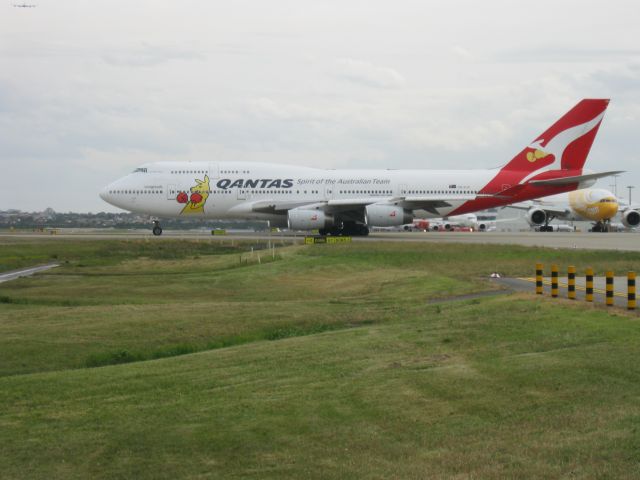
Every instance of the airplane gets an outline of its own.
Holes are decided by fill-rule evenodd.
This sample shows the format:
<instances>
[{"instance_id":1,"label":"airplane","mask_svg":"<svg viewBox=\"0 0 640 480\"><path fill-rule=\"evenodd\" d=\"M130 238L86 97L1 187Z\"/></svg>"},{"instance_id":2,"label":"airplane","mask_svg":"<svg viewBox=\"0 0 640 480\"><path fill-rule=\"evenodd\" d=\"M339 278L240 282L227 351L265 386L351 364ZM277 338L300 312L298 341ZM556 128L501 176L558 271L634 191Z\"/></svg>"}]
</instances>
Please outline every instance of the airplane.
<instances>
[{"instance_id":1,"label":"airplane","mask_svg":"<svg viewBox=\"0 0 640 480\"><path fill-rule=\"evenodd\" d=\"M370 226L402 226L416 218L428 218L454 216L525 201L590 186L598 179L618 172L593 173L583 167L609 103L609 99L584 99L524 148L502 168L469 170L388 169L384 170L335 170L265 163L213 161L148 163L108 185L100 193L100 197L111 205L133 212L150 215L153 219L153 235L162 235L160 217L198 216L215 219L247 219L268 221L272 227L287 227L293 230L318 230L323 235L368 235Z\"/></svg>"},{"instance_id":2,"label":"airplane","mask_svg":"<svg viewBox=\"0 0 640 480\"><path fill-rule=\"evenodd\" d=\"M592 232L607 232L612 230L611 221L620 210L622 224L626 228L634 228L640 225L640 213L637 207L629 206L621 207L614 194L607 190L587 188L551 196L527 202L521 202L507 206L507 208L526 210L526 220L531 227L536 227L539 232L554 231L554 227L548 223L555 219L570 221L594 221Z\"/></svg>"}]
</instances>

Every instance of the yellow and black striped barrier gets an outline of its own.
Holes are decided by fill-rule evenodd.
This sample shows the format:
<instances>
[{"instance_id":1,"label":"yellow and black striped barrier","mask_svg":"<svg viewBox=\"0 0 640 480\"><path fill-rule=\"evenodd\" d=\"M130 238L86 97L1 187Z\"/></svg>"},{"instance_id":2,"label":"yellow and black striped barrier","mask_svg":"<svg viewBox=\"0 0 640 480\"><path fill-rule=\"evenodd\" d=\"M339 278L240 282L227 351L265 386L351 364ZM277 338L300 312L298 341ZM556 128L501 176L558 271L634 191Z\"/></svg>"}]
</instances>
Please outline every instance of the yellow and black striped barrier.
<instances>
[{"instance_id":1,"label":"yellow and black striped barrier","mask_svg":"<svg viewBox=\"0 0 640 480\"><path fill-rule=\"evenodd\" d=\"M605 275L606 277L606 306L614 306L614 276L613 271L608 270Z\"/></svg>"},{"instance_id":2,"label":"yellow and black striped barrier","mask_svg":"<svg viewBox=\"0 0 640 480\"><path fill-rule=\"evenodd\" d=\"M558 267L556 264L552 264L551 269L551 296L554 298L558 297Z\"/></svg>"},{"instance_id":3,"label":"yellow and black striped barrier","mask_svg":"<svg viewBox=\"0 0 640 480\"><path fill-rule=\"evenodd\" d=\"M575 276L576 274L576 270L575 266L568 266L568 279L567 294L569 299L576 300L576 280Z\"/></svg>"},{"instance_id":4,"label":"yellow and black striped barrier","mask_svg":"<svg viewBox=\"0 0 640 480\"><path fill-rule=\"evenodd\" d=\"M636 286L635 282L636 280L636 276L635 272L631 271L627 273L627 308L630 310L634 310L636 307Z\"/></svg>"},{"instance_id":5,"label":"yellow and black striped barrier","mask_svg":"<svg viewBox=\"0 0 640 480\"><path fill-rule=\"evenodd\" d=\"M543 293L543 264L541 263L537 263L536 266L536 279L535 277L536 294L542 295Z\"/></svg>"},{"instance_id":6,"label":"yellow and black striped barrier","mask_svg":"<svg viewBox=\"0 0 640 480\"><path fill-rule=\"evenodd\" d=\"M585 278L586 282L584 287L576 285L576 267L572 265L567 267L567 283L562 283L562 286L567 288L567 298L573 300L577 299L577 289L584 290L585 294L585 300L588 302L594 302L594 291L604 295L606 306L615 306L615 297L625 297L624 293L620 292L616 293L614 285L615 279L613 270L607 270L605 273L605 289L603 290L594 288L594 273L593 268L589 267L585 269ZM557 264L551 264L551 280L545 280L543 276L543 263L536 263L535 288L536 294L543 294L543 287L545 283L551 285L551 296L556 299L559 295L559 269ZM637 308L636 299L636 273L630 270L627 274L627 310L634 310ZM533 281L533 278L527 278L528 281Z\"/></svg>"},{"instance_id":7,"label":"yellow and black striped barrier","mask_svg":"<svg viewBox=\"0 0 640 480\"><path fill-rule=\"evenodd\" d=\"M586 269L586 287L585 300L588 302L593 302L593 296L594 292L593 283L593 276L594 278L593 269L590 267Z\"/></svg>"}]
</instances>

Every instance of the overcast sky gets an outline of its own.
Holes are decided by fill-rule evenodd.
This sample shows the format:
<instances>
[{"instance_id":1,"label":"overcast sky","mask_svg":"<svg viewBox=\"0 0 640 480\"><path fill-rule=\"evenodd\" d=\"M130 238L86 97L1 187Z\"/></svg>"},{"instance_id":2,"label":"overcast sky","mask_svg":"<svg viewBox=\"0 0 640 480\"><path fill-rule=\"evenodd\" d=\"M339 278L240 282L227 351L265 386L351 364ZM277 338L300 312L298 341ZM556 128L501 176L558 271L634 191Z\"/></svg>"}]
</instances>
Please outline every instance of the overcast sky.
<instances>
[{"instance_id":1,"label":"overcast sky","mask_svg":"<svg viewBox=\"0 0 640 480\"><path fill-rule=\"evenodd\" d=\"M626 184L640 185L640 2L634 1L408 1L291 0L247 1L27 0L37 8L16 8L7 0L0 8L0 210L14 208L30 211L51 207L58 211L118 211L98 198L100 188L145 162L168 160L207 160L275 162L329 168L491 168L505 163L583 97L612 99L586 167L596 170L627 170L618 180L618 193L627 198ZM613 180L605 178L598 185L608 189Z\"/></svg>"}]
</instances>

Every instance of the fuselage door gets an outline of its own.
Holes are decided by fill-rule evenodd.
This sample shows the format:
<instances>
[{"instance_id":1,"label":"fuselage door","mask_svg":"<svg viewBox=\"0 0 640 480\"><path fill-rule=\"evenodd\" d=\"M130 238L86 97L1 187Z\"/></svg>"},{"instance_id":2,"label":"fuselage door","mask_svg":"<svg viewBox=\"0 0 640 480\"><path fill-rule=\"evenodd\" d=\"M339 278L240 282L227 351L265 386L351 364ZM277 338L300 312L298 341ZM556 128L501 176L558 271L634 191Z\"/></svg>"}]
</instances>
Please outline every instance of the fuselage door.
<instances>
[{"instance_id":1,"label":"fuselage door","mask_svg":"<svg viewBox=\"0 0 640 480\"><path fill-rule=\"evenodd\" d=\"M334 191L335 186L329 185L325 185L324 190L324 197L327 201L328 200L332 199L334 194L333 189Z\"/></svg>"},{"instance_id":2,"label":"fuselage door","mask_svg":"<svg viewBox=\"0 0 640 480\"><path fill-rule=\"evenodd\" d=\"M177 195L177 190L175 185L167 185L167 199L170 200L175 200Z\"/></svg>"},{"instance_id":3,"label":"fuselage door","mask_svg":"<svg viewBox=\"0 0 640 480\"><path fill-rule=\"evenodd\" d=\"M237 199L240 200L246 200L246 190L243 188L241 187L237 189Z\"/></svg>"},{"instance_id":4,"label":"fuselage door","mask_svg":"<svg viewBox=\"0 0 640 480\"><path fill-rule=\"evenodd\" d=\"M219 178L219 164L216 162L210 162L209 165L209 175L210 179L215 179Z\"/></svg>"},{"instance_id":5,"label":"fuselage door","mask_svg":"<svg viewBox=\"0 0 640 480\"><path fill-rule=\"evenodd\" d=\"M398 187L397 195L400 196L406 196L408 191L408 185L404 184L399 184Z\"/></svg>"}]
</instances>

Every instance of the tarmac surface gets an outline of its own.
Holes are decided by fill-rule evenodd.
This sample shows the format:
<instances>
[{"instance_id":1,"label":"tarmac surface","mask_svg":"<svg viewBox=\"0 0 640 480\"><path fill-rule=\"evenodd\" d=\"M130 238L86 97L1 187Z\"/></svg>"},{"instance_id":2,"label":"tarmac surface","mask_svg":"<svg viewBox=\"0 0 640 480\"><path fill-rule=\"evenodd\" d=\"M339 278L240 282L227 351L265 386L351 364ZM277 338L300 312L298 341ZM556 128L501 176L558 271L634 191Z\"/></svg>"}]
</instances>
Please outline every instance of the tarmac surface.
<instances>
[{"instance_id":1,"label":"tarmac surface","mask_svg":"<svg viewBox=\"0 0 640 480\"><path fill-rule=\"evenodd\" d=\"M557 248L568 248L629 251L640 251L640 235L635 232L611 233L576 232L409 232L372 232L368 237L353 237L353 242L371 242L392 241L438 243L442 242L468 244L503 244ZM150 230L111 230L89 229L58 229L56 234L33 232L8 232L0 233L0 241L9 238L49 238L53 240L72 239L120 239L145 238L156 241L169 240L179 238L204 238L250 240L272 240L287 243L302 243L306 234L302 232L294 233L284 232L270 233L264 232L230 231L225 235L214 235L208 230L171 231L167 230L159 237L153 236Z\"/></svg>"},{"instance_id":2,"label":"tarmac surface","mask_svg":"<svg viewBox=\"0 0 640 480\"><path fill-rule=\"evenodd\" d=\"M535 277L519 278L509 278L505 277L497 280L500 285L514 290L535 293ZM627 308L627 277L617 276L614 279L614 305L623 308ZM605 288L606 284L605 277L594 277L594 304L605 304L606 292ZM586 288L585 287L586 281L585 277L576 274L576 301L585 301ZM559 277L558 282L558 297L568 299L567 278ZM551 277L543 277L543 296L551 296ZM637 308L636 311L640 312Z\"/></svg>"}]
</instances>

